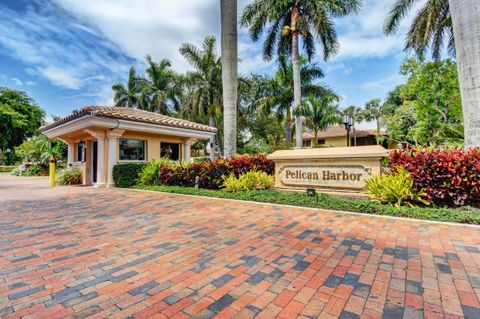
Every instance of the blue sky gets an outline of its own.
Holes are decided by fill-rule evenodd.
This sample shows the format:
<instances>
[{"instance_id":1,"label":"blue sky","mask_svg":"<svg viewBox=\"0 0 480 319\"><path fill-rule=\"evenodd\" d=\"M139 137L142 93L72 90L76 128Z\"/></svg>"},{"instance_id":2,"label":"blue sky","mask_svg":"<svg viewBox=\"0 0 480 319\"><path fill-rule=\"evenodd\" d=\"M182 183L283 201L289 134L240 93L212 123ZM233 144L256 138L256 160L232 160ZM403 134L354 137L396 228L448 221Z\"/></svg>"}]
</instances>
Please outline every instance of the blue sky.
<instances>
[{"instance_id":1,"label":"blue sky","mask_svg":"<svg viewBox=\"0 0 480 319\"><path fill-rule=\"evenodd\" d=\"M125 81L130 66L134 64L141 73L145 69L144 58L148 53L155 59L169 58L178 72L188 70L188 65L178 52L181 43L188 42L200 45L206 35L220 35L219 0L178 0L174 1L158 0L34 0L0 0L0 85L26 91L50 115L64 116L85 105L111 105L113 101L112 83ZM341 105L361 105L373 98L384 98L387 92L404 79L398 74L398 68L407 55L402 51L403 41L410 17L405 20L396 36L385 37L382 33L382 24L393 0L364 0L362 10L358 15L336 20L340 46L339 54L325 63L320 57L315 59L327 74L323 81L343 97ZM240 72L247 74L251 72L268 73L274 69L276 63L263 61L261 52L262 42L253 43L245 30L239 29L239 42ZM239 12L250 1L239 0Z\"/></svg>"}]
</instances>

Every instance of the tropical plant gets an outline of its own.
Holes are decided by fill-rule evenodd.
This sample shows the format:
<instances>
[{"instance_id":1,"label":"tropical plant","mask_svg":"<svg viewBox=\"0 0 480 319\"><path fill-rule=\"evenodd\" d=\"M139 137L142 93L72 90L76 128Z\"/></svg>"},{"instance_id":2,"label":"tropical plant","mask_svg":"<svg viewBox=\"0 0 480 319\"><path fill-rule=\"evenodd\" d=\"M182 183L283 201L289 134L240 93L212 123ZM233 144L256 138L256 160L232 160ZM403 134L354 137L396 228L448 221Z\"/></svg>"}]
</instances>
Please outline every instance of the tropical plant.
<instances>
[{"instance_id":1,"label":"tropical plant","mask_svg":"<svg viewBox=\"0 0 480 319\"><path fill-rule=\"evenodd\" d=\"M117 83L112 86L112 90L115 92L114 99L115 106L124 107L128 107L133 108L139 106L140 96L139 97L140 91L140 83L139 79L136 75L135 67L134 69L133 65L129 70L129 74L127 83L126 87L123 83Z\"/></svg>"},{"instance_id":2,"label":"tropical plant","mask_svg":"<svg viewBox=\"0 0 480 319\"><path fill-rule=\"evenodd\" d=\"M22 160L24 162L32 163L47 166L53 156L58 160L65 160L67 151L67 146L63 142L56 140L52 140L44 135L40 135L29 139L23 143L19 146L15 148L16 153Z\"/></svg>"},{"instance_id":3,"label":"tropical plant","mask_svg":"<svg viewBox=\"0 0 480 319\"><path fill-rule=\"evenodd\" d=\"M224 107L224 155L228 158L237 153L237 141L236 137L237 123L237 96L238 78L237 71L238 67L237 50L237 0L221 0L221 42L222 72L223 99Z\"/></svg>"},{"instance_id":4,"label":"tropical plant","mask_svg":"<svg viewBox=\"0 0 480 319\"><path fill-rule=\"evenodd\" d=\"M450 12L449 0L427 0L423 6L418 12L411 24L405 40L405 50L412 50L420 56L423 56L428 49L430 49L435 60L440 59L445 43L450 54L455 56L455 47L452 20ZM387 35L391 35L397 31L401 21L416 3L421 2L418 0L397 0L394 4L385 22L384 30Z\"/></svg>"},{"instance_id":5,"label":"tropical plant","mask_svg":"<svg viewBox=\"0 0 480 319\"><path fill-rule=\"evenodd\" d=\"M363 118L367 121L375 121L376 125L376 137L377 143L379 146L380 142L380 130L381 122L380 122L383 115L382 105L380 99L372 99L371 101L367 102L365 106Z\"/></svg>"},{"instance_id":6,"label":"tropical plant","mask_svg":"<svg viewBox=\"0 0 480 319\"><path fill-rule=\"evenodd\" d=\"M268 81L266 91L255 101L255 105L265 114L277 113L279 119L285 118L285 136L287 143L291 143L292 131L292 106L294 102L293 77L294 72L292 64L284 56L280 56L278 60L278 69L272 79ZM315 64L308 64L307 59L302 59L301 78L302 83L301 85L304 96L313 96L318 98L324 94L328 93L329 89L314 81L324 76L322 70Z\"/></svg>"},{"instance_id":7,"label":"tropical plant","mask_svg":"<svg viewBox=\"0 0 480 319\"><path fill-rule=\"evenodd\" d=\"M14 152L14 148L20 145L28 138L33 136L38 133L38 129L42 124L45 114L43 110L30 98L23 92L10 89L4 87L0 87L0 163L13 164L15 159Z\"/></svg>"},{"instance_id":8,"label":"tropical plant","mask_svg":"<svg viewBox=\"0 0 480 319\"><path fill-rule=\"evenodd\" d=\"M138 183L141 185L150 186L156 185L160 185L159 171L162 166L172 164L171 160L167 158L162 158L162 159L154 161L149 162L141 172L139 175Z\"/></svg>"},{"instance_id":9,"label":"tropical plant","mask_svg":"<svg viewBox=\"0 0 480 319\"><path fill-rule=\"evenodd\" d=\"M241 175L237 177L233 174L231 174L227 177L223 177L223 181L222 187L225 191L229 192L244 191L259 190L263 190L272 188L274 181L274 177L266 173L261 171L257 171L253 170Z\"/></svg>"},{"instance_id":10,"label":"tropical plant","mask_svg":"<svg viewBox=\"0 0 480 319\"><path fill-rule=\"evenodd\" d=\"M356 124L361 122L363 119L364 114L364 110L360 107L359 107L352 105L344 109L342 113L347 114L351 116L353 121L353 127L352 125L354 141L354 146L357 146Z\"/></svg>"},{"instance_id":11,"label":"tropical plant","mask_svg":"<svg viewBox=\"0 0 480 319\"><path fill-rule=\"evenodd\" d=\"M203 115L208 115L208 124L213 127L216 127L215 116L217 113L221 113L222 99L222 71L221 60L217 57L216 50L216 39L212 36L208 36L204 41L201 49L191 44L183 44L179 50L182 55L190 64L194 68L194 72L188 72L186 76L186 82L188 87L190 87L189 100L186 105L190 107L190 112L194 114L196 117L201 119ZM211 145L215 145L215 138L211 138ZM212 160L215 152L211 152Z\"/></svg>"},{"instance_id":12,"label":"tropical plant","mask_svg":"<svg viewBox=\"0 0 480 319\"><path fill-rule=\"evenodd\" d=\"M423 148L397 150L391 154L389 166L393 170L402 167L409 172L414 183L414 190L418 191L424 189L428 200L438 205L461 206L471 204L476 205L480 205L480 148L466 150L460 149L447 150L443 149Z\"/></svg>"},{"instance_id":13,"label":"tropical plant","mask_svg":"<svg viewBox=\"0 0 480 319\"><path fill-rule=\"evenodd\" d=\"M178 80L178 76L171 68L171 63L168 59L164 59L159 62L154 62L150 56L146 56L146 60L148 65L146 72L146 77L137 78L140 89L139 108L153 112L168 115L172 115L176 111L178 111L180 105L179 98L182 92L181 82Z\"/></svg>"},{"instance_id":14,"label":"tropical plant","mask_svg":"<svg viewBox=\"0 0 480 319\"><path fill-rule=\"evenodd\" d=\"M330 93L326 94L319 98L315 98L314 96L309 96L305 102L295 111L296 115L304 116L307 127L314 131L314 139L312 145L314 148L318 147L318 132L325 129L331 125L340 123L342 118L341 113L338 107L338 103L339 97L331 91Z\"/></svg>"},{"instance_id":15,"label":"tropical plant","mask_svg":"<svg viewBox=\"0 0 480 319\"><path fill-rule=\"evenodd\" d=\"M57 171L56 175L56 183L60 185L68 185L81 184L82 180L82 175L80 169L76 168L68 168Z\"/></svg>"},{"instance_id":16,"label":"tropical plant","mask_svg":"<svg viewBox=\"0 0 480 319\"><path fill-rule=\"evenodd\" d=\"M304 46L309 60L315 53L315 39L320 42L325 61L338 50L338 44L335 25L331 18L345 16L357 12L360 6L360 0L340 0L334 1L320 0L306 0L302 1L296 0L285 1L271 0L255 0L246 6L241 18L241 25L248 27L252 40L257 41L263 32L268 28L263 51L265 59L271 60L275 46L279 55L292 55L294 97L293 109L298 108L301 104L301 62L299 48L299 35L303 38ZM302 132L302 120L299 115L296 119L296 141L297 147L303 147Z\"/></svg>"},{"instance_id":17,"label":"tropical plant","mask_svg":"<svg viewBox=\"0 0 480 319\"><path fill-rule=\"evenodd\" d=\"M382 202L392 204L398 207L406 204L412 207L414 203L421 203L425 205L429 205L429 201L426 200L427 195L424 189L415 190L414 183L409 172L404 167L397 167L395 171L388 172L382 175L378 175L366 180L367 192Z\"/></svg>"}]
</instances>

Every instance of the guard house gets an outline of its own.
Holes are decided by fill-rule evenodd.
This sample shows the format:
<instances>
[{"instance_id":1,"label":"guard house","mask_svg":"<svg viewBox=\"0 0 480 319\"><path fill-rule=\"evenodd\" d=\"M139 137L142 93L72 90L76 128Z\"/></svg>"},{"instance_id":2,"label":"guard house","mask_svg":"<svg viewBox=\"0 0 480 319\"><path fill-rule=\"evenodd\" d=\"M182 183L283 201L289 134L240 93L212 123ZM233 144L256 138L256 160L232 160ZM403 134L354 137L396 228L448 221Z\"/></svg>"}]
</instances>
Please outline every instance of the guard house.
<instances>
[{"instance_id":1,"label":"guard house","mask_svg":"<svg viewBox=\"0 0 480 319\"><path fill-rule=\"evenodd\" d=\"M166 156L175 161L190 161L190 146L200 140L210 139L216 132L216 128L151 112L131 108L119 107L86 106L80 111L41 128L41 132L50 138L60 140L68 145L68 165L78 167L82 172L82 180L84 185L93 185L99 187L114 185L112 173L114 165L125 162L146 162Z\"/></svg>"}]
</instances>

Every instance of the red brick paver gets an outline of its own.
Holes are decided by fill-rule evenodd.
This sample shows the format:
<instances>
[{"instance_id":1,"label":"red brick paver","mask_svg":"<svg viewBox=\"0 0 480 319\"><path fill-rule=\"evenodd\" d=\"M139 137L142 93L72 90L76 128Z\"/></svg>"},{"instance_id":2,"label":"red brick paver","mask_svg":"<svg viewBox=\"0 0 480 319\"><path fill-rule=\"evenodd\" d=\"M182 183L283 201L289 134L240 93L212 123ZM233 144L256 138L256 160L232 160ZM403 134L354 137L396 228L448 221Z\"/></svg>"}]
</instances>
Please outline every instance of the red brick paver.
<instances>
[{"instance_id":1,"label":"red brick paver","mask_svg":"<svg viewBox=\"0 0 480 319\"><path fill-rule=\"evenodd\" d=\"M13 178L0 174L0 317L9 318L269 318L480 318L480 228L328 212L316 210L114 189L96 189L88 187L72 187L46 188L47 179Z\"/></svg>"}]
</instances>

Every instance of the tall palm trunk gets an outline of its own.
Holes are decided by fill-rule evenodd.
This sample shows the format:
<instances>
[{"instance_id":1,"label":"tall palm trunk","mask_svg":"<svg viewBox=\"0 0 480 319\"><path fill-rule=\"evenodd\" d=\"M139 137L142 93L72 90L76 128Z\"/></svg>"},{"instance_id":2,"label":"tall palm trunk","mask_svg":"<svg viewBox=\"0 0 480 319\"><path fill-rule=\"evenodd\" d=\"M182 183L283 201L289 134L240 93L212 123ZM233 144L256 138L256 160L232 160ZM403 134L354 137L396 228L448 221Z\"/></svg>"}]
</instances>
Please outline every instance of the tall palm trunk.
<instances>
[{"instance_id":1,"label":"tall palm trunk","mask_svg":"<svg viewBox=\"0 0 480 319\"><path fill-rule=\"evenodd\" d=\"M377 130L376 134L377 138L376 137L377 141L377 145L380 145L380 139L379 135L380 131L380 123L378 117L376 120Z\"/></svg>"},{"instance_id":2,"label":"tall palm trunk","mask_svg":"<svg viewBox=\"0 0 480 319\"><path fill-rule=\"evenodd\" d=\"M227 159L236 154L237 101L237 81L238 81L237 66L237 0L221 0L221 45L222 67L223 100L224 106L224 154Z\"/></svg>"},{"instance_id":3,"label":"tall palm trunk","mask_svg":"<svg viewBox=\"0 0 480 319\"><path fill-rule=\"evenodd\" d=\"M357 146L357 137L355 124L353 124L352 129L353 127L354 142L354 146Z\"/></svg>"},{"instance_id":4,"label":"tall palm trunk","mask_svg":"<svg viewBox=\"0 0 480 319\"><path fill-rule=\"evenodd\" d=\"M450 9L452 18L456 52L462 101L464 122L464 142L465 148L470 148L480 146L480 3L476 0L449 0Z\"/></svg>"},{"instance_id":5,"label":"tall palm trunk","mask_svg":"<svg viewBox=\"0 0 480 319\"><path fill-rule=\"evenodd\" d=\"M213 161L215 158L215 148L216 150L215 143L215 135L211 135L213 136L210 139L210 159ZM209 115L209 126L214 127L215 127L215 114L213 110L210 110Z\"/></svg>"},{"instance_id":6,"label":"tall palm trunk","mask_svg":"<svg viewBox=\"0 0 480 319\"><path fill-rule=\"evenodd\" d=\"M298 14L298 0L297 0L294 5L292 12L291 20L292 28L292 61L293 71L294 101L293 108L296 110L300 106L301 102L301 67L299 51L299 31L297 30ZM296 148L303 148L303 140L302 117L298 114L295 119L296 119Z\"/></svg>"},{"instance_id":7,"label":"tall palm trunk","mask_svg":"<svg viewBox=\"0 0 480 319\"><path fill-rule=\"evenodd\" d=\"M291 109L289 105L287 112L286 122L285 129L286 142L289 143L291 143L292 139L292 118Z\"/></svg>"},{"instance_id":8,"label":"tall palm trunk","mask_svg":"<svg viewBox=\"0 0 480 319\"><path fill-rule=\"evenodd\" d=\"M317 148L318 146L318 130L316 129L315 128L314 133L313 148Z\"/></svg>"}]
</instances>

